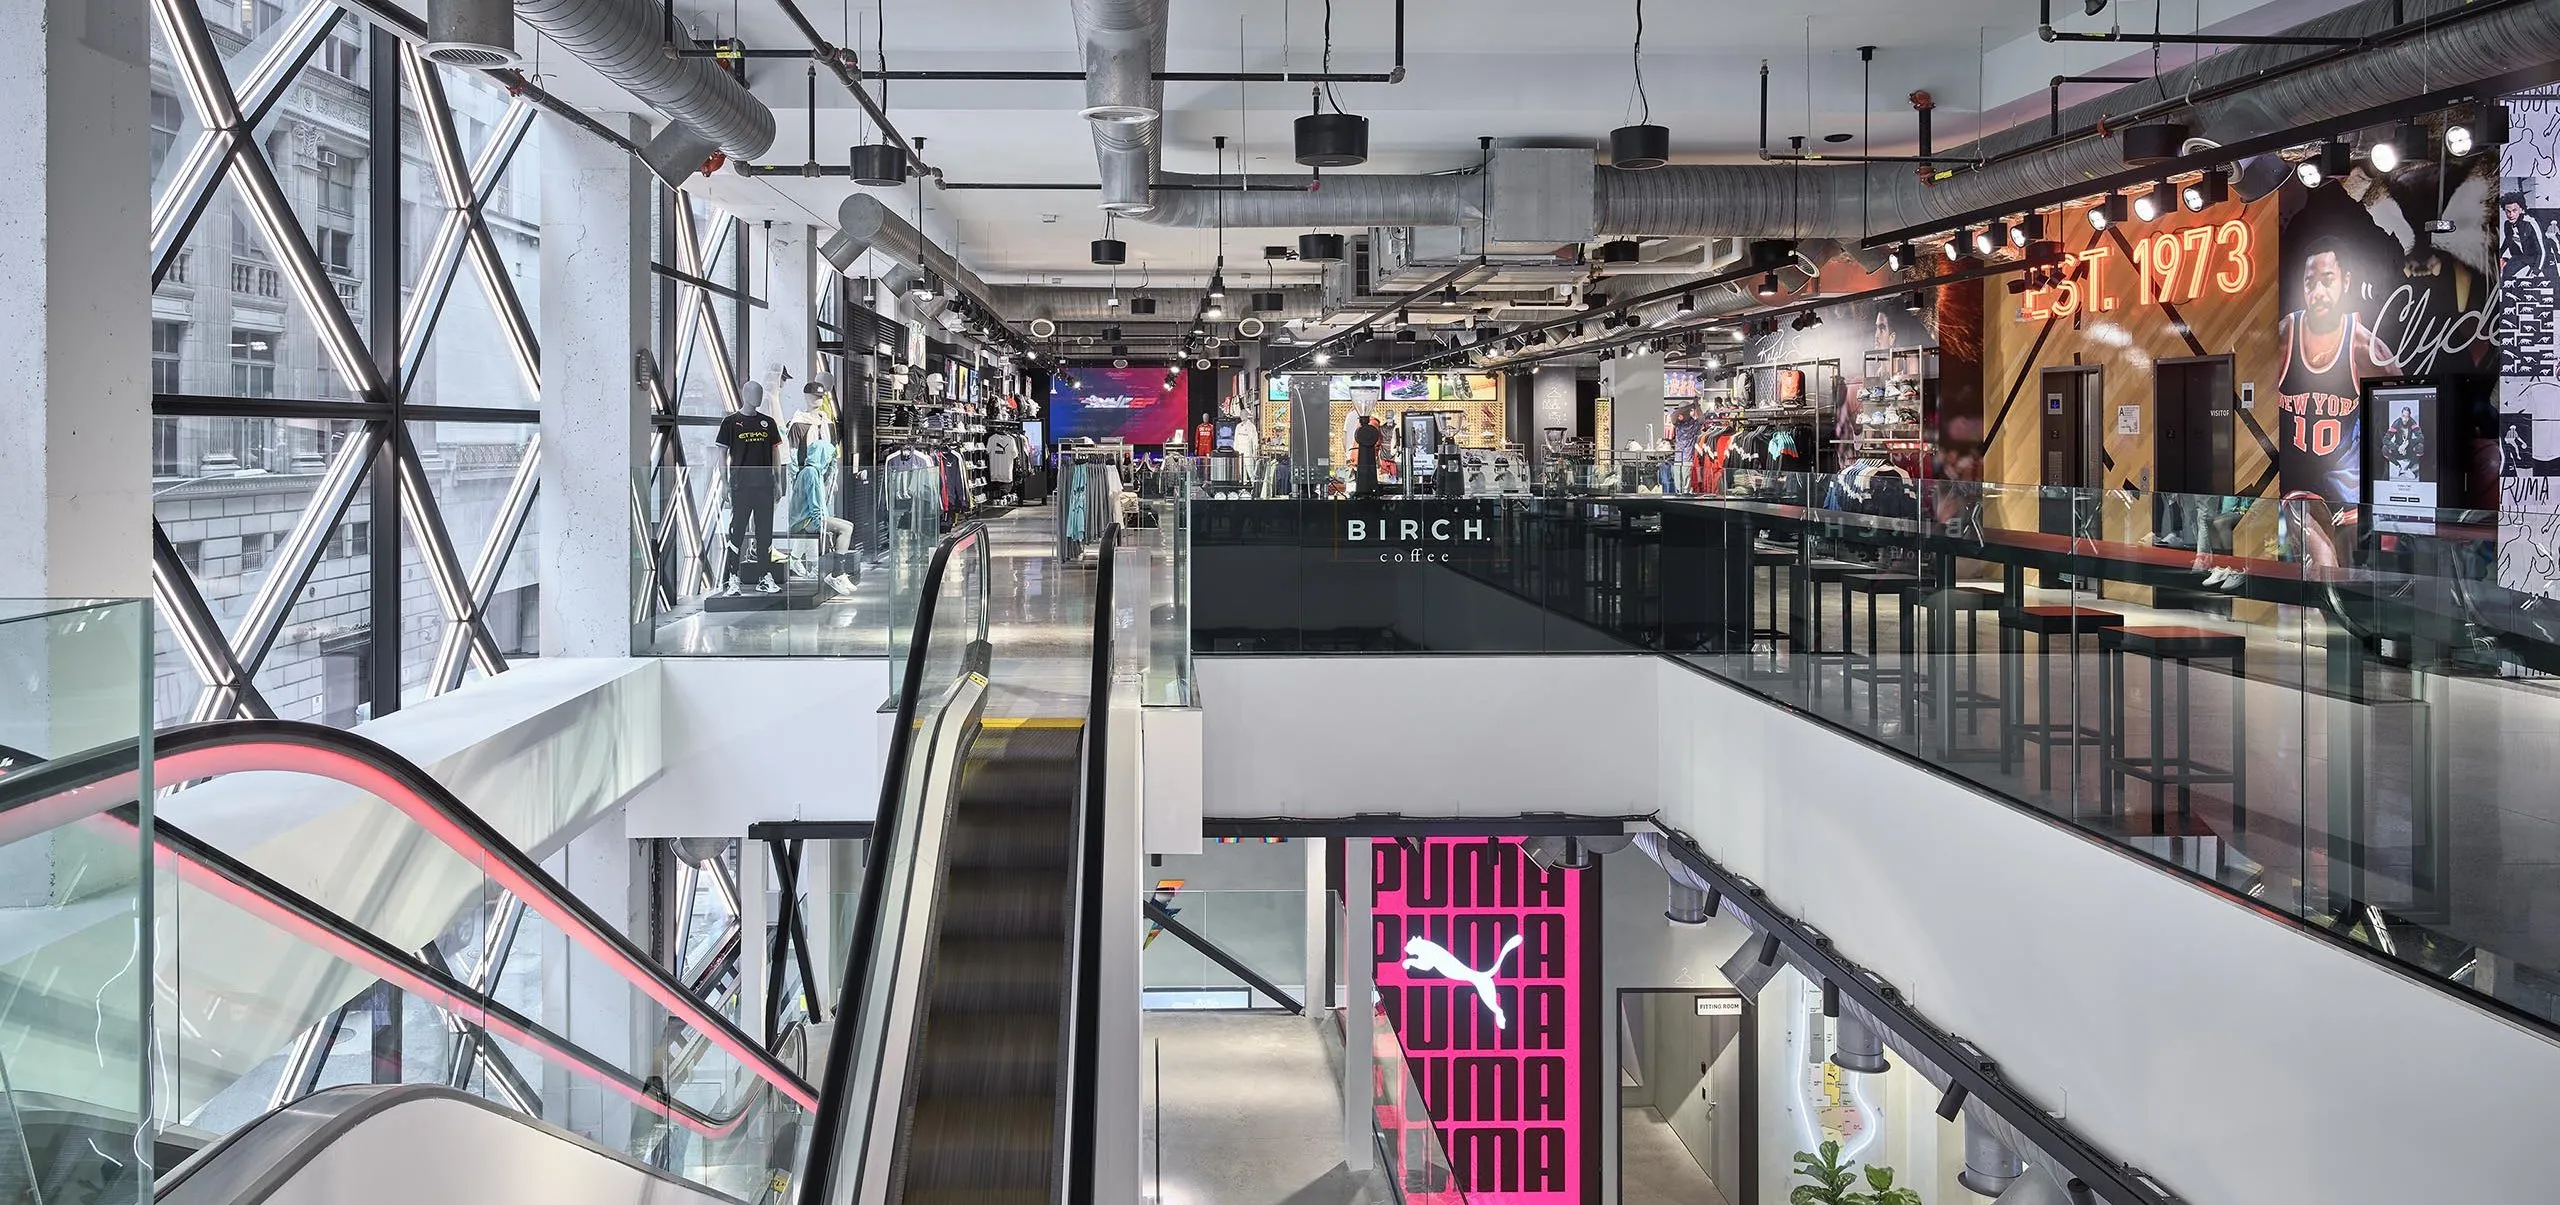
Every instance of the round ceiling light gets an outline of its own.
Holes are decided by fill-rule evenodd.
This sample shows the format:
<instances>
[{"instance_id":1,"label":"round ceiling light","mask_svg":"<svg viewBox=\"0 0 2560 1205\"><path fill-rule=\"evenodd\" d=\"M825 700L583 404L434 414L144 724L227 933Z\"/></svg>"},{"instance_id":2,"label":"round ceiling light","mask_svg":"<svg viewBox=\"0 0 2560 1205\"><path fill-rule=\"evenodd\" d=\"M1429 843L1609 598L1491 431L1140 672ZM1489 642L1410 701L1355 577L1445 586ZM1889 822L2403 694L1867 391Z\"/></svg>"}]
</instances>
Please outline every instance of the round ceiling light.
<instances>
[{"instance_id":1,"label":"round ceiling light","mask_svg":"<svg viewBox=\"0 0 2560 1205\"><path fill-rule=\"evenodd\" d=\"M868 187L885 187L903 184L908 177L908 157L903 146L884 144L870 144L852 147L850 153L851 176L855 184Z\"/></svg>"},{"instance_id":2,"label":"round ceiling light","mask_svg":"<svg viewBox=\"0 0 2560 1205\"><path fill-rule=\"evenodd\" d=\"M1295 161L1308 167L1337 168L1359 165L1368 159L1369 123L1365 117L1340 112L1328 113L1319 111L1297 118L1294 124Z\"/></svg>"}]
</instances>

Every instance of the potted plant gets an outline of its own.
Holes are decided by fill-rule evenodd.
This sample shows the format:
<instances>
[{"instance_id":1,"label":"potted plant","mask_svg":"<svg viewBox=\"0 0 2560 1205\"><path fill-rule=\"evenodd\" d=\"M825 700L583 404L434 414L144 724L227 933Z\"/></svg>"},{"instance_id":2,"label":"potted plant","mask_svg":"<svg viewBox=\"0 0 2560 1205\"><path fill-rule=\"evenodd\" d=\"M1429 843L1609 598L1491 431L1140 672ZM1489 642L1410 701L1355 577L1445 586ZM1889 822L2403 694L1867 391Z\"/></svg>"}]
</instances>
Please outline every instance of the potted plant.
<instances>
[{"instance_id":1,"label":"potted plant","mask_svg":"<svg viewBox=\"0 0 2560 1205\"><path fill-rule=\"evenodd\" d=\"M1869 1191L1859 1191L1860 1170L1842 1161L1840 1143L1826 1140L1815 1153L1797 1152L1794 1156L1797 1176L1812 1182L1795 1186L1790 1192L1790 1205L1924 1205L1916 1190L1894 1186L1894 1174L1891 1168L1872 1164L1863 1168L1863 1178Z\"/></svg>"}]
</instances>

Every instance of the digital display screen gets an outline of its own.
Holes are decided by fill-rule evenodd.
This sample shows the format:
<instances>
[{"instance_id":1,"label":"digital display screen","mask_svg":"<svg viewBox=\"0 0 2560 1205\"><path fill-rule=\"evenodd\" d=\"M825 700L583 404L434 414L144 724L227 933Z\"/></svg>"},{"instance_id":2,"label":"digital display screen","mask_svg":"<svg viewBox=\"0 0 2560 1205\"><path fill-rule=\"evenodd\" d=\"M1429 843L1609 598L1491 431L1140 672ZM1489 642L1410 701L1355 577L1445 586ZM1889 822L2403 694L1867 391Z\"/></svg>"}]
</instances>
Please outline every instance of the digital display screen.
<instances>
[{"instance_id":1,"label":"digital display screen","mask_svg":"<svg viewBox=\"0 0 2560 1205\"><path fill-rule=\"evenodd\" d=\"M2419 534L2434 533L2440 501L2440 441L2445 437L2440 390L2432 387L2373 387L2365 411L2366 420L2379 434L2366 437L2375 442L2380 471L2367 471L2374 530Z\"/></svg>"},{"instance_id":2,"label":"digital display screen","mask_svg":"<svg viewBox=\"0 0 2560 1205\"><path fill-rule=\"evenodd\" d=\"M1163 445L1182 441L1188 410L1188 380L1183 370L1150 365L1126 368L1076 367L1059 369L1052 375L1047 417L1056 440L1083 438L1102 440L1118 439L1133 445Z\"/></svg>"}]
</instances>

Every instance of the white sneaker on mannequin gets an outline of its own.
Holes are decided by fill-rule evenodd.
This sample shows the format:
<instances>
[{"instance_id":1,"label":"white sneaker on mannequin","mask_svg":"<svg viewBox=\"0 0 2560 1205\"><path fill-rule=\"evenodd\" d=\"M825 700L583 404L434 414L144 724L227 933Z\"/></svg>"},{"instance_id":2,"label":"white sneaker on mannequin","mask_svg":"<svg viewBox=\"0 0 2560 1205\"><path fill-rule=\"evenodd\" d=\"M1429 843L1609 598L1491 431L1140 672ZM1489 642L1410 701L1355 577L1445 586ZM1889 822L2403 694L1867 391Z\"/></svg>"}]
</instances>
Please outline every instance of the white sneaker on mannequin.
<instances>
[{"instance_id":1,"label":"white sneaker on mannequin","mask_svg":"<svg viewBox=\"0 0 2560 1205\"><path fill-rule=\"evenodd\" d=\"M739 581L733 577L728 579L726 585L719 592L720 597L738 597L743 593Z\"/></svg>"},{"instance_id":2,"label":"white sneaker on mannequin","mask_svg":"<svg viewBox=\"0 0 2560 1205\"><path fill-rule=\"evenodd\" d=\"M770 576L766 576L756 588L758 593L768 595L782 593L782 587Z\"/></svg>"}]
</instances>

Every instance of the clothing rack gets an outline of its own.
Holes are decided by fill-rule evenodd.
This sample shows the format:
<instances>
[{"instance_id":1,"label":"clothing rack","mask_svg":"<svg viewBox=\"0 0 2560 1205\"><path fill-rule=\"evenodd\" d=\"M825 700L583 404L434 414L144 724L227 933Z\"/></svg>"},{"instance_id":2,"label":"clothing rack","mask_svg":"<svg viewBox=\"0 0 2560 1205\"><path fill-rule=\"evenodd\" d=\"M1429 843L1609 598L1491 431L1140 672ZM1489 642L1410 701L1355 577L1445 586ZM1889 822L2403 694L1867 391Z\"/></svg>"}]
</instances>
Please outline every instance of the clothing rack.
<instances>
[{"instance_id":1,"label":"clothing rack","mask_svg":"<svg viewBox=\"0 0 2560 1205\"><path fill-rule=\"evenodd\" d=\"M1119 519L1124 493L1134 465L1133 450L1123 441L1062 445L1055 451L1058 470L1057 513L1057 556L1063 564L1081 564L1087 544L1095 543L1112 522Z\"/></svg>"}]
</instances>

